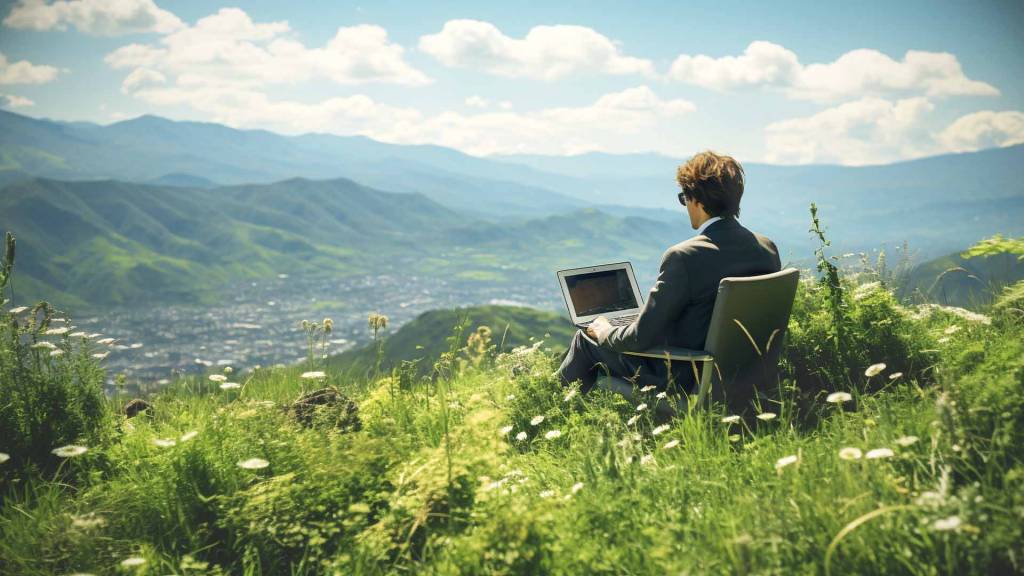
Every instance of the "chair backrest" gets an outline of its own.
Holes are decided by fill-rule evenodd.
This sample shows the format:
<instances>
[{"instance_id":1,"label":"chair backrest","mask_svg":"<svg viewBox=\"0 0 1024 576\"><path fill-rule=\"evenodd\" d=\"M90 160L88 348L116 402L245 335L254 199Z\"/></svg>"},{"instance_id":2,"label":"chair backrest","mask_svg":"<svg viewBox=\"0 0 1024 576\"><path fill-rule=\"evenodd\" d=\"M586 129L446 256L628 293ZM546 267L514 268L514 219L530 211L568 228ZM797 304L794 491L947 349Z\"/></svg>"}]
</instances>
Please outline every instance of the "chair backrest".
<instances>
[{"instance_id":1,"label":"chair backrest","mask_svg":"<svg viewBox=\"0 0 1024 576\"><path fill-rule=\"evenodd\" d=\"M726 402L735 414L745 410L761 385L775 383L775 376L785 334L799 281L799 271L793 267L777 272L753 277L726 277L721 280L704 348L715 356L714 365L709 364L704 369L713 371L703 377L698 396L699 400L709 399Z\"/></svg>"}]
</instances>

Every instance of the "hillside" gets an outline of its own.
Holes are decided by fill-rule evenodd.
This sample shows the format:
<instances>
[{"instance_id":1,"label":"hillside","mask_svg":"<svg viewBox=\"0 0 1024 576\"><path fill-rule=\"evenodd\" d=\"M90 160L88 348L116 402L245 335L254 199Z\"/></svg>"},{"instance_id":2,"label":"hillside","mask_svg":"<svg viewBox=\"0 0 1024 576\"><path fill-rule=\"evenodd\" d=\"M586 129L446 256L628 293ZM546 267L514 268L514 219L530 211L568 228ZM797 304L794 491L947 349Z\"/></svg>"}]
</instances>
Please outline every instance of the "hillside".
<instances>
[{"instance_id":1,"label":"hillside","mask_svg":"<svg viewBox=\"0 0 1024 576\"><path fill-rule=\"evenodd\" d=\"M923 263L912 270L901 288L901 297L973 309L979 309L991 304L1004 288L1024 279L1024 262L1012 254L1000 254L988 257L963 258L958 252Z\"/></svg>"},{"instance_id":2,"label":"hillside","mask_svg":"<svg viewBox=\"0 0 1024 576\"><path fill-rule=\"evenodd\" d=\"M663 249L685 237L683 226L634 217L616 218L595 210L522 222L495 223L471 220L421 195L383 192L343 179L321 181L294 179L275 183L201 188L145 185L115 181L70 182L42 179L22 180L0 188L0 230L15 232L25 264L18 271L27 281L15 283L29 300L46 296L63 305L128 305L158 302L211 302L223 297L217 293L236 281L288 274L327 279L397 270L460 282L550 287L555 269L607 259L633 259L641 273L653 274Z\"/></svg>"},{"instance_id":3,"label":"hillside","mask_svg":"<svg viewBox=\"0 0 1024 576\"><path fill-rule=\"evenodd\" d=\"M388 371L406 361L417 361L418 371L429 373L432 365L450 346L447 339L453 335L453 328L463 321L462 342L480 326L488 326L492 332L492 341L498 352L506 352L518 346L531 344L538 340L544 340L546 345L558 350L566 347L575 330L566 316L530 308L492 305L470 307L451 310L434 310L422 314L389 336L382 336L382 371ZM378 349L374 343L364 347L332 356L327 365L333 370L363 373L374 368Z\"/></svg>"}]
</instances>

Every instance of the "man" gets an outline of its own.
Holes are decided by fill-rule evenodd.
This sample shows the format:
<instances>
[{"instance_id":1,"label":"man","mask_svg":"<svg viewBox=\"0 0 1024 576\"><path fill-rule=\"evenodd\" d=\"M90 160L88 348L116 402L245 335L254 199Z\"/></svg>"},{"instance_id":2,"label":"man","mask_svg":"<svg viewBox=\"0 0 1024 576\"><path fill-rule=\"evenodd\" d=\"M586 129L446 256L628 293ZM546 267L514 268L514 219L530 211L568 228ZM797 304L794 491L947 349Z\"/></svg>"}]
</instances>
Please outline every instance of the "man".
<instances>
[{"instance_id":1,"label":"man","mask_svg":"<svg viewBox=\"0 0 1024 576\"><path fill-rule=\"evenodd\" d=\"M757 275L780 271L781 264L777 249L772 241L741 226L737 220L744 187L744 174L741 165L731 157L706 151L696 155L677 169L677 181L681 189L677 197L688 213L691 227L697 231L695 236L669 248L662 257L658 277L637 319L629 325L614 327L603 317L596 318L584 331L577 332L557 373L564 386L581 381L581 391L586 393L594 386L600 369L612 375L631 379L641 386L651 384L663 390L670 378L681 388L692 391L695 381L690 363L674 362L667 366L665 361L621 354L630 351L640 351L655 346L671 346L698 350L703 349L720 280L725 277Z\"/></svg>"}]
</instances>

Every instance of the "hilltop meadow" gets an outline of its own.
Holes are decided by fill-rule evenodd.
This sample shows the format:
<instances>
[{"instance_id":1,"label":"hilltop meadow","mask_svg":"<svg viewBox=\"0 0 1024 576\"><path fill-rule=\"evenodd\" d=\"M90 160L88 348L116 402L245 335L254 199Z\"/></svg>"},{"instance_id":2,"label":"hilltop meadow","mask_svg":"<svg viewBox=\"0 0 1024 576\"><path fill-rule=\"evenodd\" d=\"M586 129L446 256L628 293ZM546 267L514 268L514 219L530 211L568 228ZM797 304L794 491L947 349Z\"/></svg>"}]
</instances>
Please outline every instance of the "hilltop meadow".
<instances>
[{"instance_id":1,"label":"hilltop meadow","mask_svg":"<svg viewBox=\"0 0 1024 576\"><path fill-rule=\"evenodd\" d=\"M586 395L561 387L553 377L567 333L559 316L521 308L493 307L426 315L387 338L387 318L370 316L376 342L363 351L325 359L321 347L333 324L329 319L305 322L310 357L301 365L273 368L237 366L179 380L142 402L102 393L109 336L75 331L74 320L45 304L0 308L0 572L7 574L583 574L746 573L759 574L1000 574L1024 571L1024 284L1009 285L980 311L900 301L892 272L876 265L841 274L834 284L805 272L789 326L779 378L764 385L769 398L741 414L725 414L719 405L667 419L654 410L666 397L639 389L635 403L600 389ZM1022 253L1020 241L996 239L974 249L980 254ZM0 272L0 289L12 275L13 239ZM833 261L822 252L818 264L826 271Z\"/></svg>"}]
</instances>

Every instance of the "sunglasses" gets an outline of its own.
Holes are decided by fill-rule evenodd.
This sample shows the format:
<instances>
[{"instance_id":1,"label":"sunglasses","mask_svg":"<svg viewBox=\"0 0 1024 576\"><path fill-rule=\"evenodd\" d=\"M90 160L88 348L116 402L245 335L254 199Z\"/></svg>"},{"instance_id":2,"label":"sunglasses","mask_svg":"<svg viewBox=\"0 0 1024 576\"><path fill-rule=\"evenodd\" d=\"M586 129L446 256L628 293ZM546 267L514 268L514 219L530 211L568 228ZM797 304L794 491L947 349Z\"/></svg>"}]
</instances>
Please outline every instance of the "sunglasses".
<instances>
[{"instance_id":1,"label":"sunglasses","mask_svg":"<svg viewBox=\"0 0 1024 576\"><path fill-rule=\"evenodd\" d=\"M677 194L677 196L678 200L681 205L686 206L687 202L686 201L686 193L682 191Z\"/></svg>"}]
</instances>

